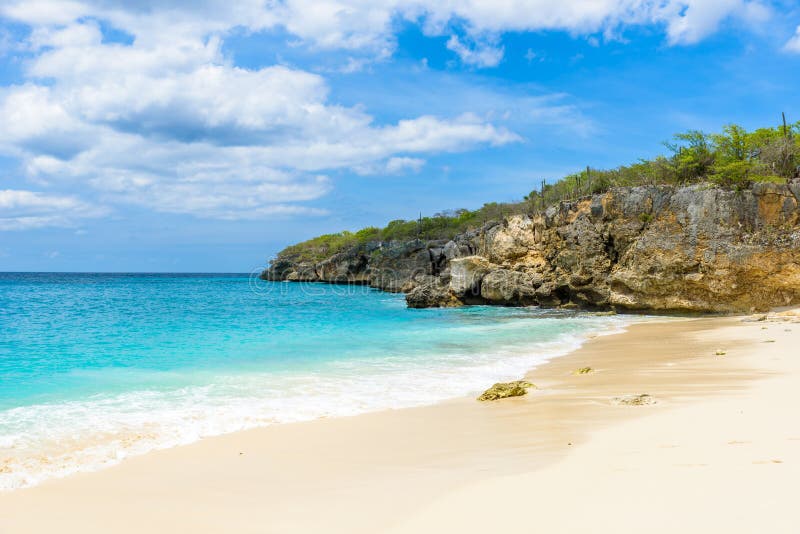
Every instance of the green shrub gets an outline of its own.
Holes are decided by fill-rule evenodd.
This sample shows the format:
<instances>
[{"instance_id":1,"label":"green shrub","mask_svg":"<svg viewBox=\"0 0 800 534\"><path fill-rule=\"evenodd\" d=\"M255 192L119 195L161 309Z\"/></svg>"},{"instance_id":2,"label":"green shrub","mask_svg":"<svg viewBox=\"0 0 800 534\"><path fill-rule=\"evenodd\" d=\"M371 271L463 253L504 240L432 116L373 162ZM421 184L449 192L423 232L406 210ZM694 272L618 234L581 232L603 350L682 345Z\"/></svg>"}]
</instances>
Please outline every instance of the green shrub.
<instances>
[{"instance_id":1,"label":"green shrub","mask_svg":"<svg viewBox=\"0 0 800 534\"><path fill-rule=\"evenodd\" d=\"M593 194L601 194L614 187L653 185L678 185L705 183L737 190L747 189L754 182L783 182L797 175L800 162L800 122L791 125L757 129L751 132L737 125L728 125L718 134L706 134L696 129L674 136L672 141L665 144L670 153L612 169L604 170L586 168L549 184L542 181L541 186L524 197L523 201L515 203L490 202L475 210L458 209L412 220L392 220L384 228L368 227L354 233L346 231L323 235L286 248L279 254L307 261L318 261L349 248L377 241L441 240L450 239L460 233L482 227L485 223L512 215L538 212L553 204L566 200L574 200ZM653 216L643 212L639 219L644 223L650 222Z\"/></svg>"}]
</instances>

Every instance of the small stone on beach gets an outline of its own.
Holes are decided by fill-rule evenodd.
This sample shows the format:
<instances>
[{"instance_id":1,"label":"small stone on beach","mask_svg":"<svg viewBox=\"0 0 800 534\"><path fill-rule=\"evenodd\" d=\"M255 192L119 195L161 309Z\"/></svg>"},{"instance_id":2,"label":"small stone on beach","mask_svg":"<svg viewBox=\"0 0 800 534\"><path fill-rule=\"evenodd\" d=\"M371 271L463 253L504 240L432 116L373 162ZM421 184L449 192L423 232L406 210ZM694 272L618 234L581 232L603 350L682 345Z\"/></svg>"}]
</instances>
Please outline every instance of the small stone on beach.
<instances>
[{"instance_id":1,"label":"small stone on beach","mask_svg":"<svg viewBox=\"0 0 800 534\"><path fill-rule=\"evenodd\" d=\"M523 380L504 383L496 383L476 399L480 401L491 401L511 397L521 396L527 394L527 389L537 387L533 384Z\"/></svg>"},{"instance_id":2,"label":"small stone on beach","mask_svg":"<svg viewBox=\"0 0 800 534\"><path fill-rule=\"evenodd\" d=\"M613 403L621 405L630 405L635 406L656 404L657 400L648 394L640 394L638 395L632 395L621 397L617 397L613 399Z\"/></svg>"}]
</instances>

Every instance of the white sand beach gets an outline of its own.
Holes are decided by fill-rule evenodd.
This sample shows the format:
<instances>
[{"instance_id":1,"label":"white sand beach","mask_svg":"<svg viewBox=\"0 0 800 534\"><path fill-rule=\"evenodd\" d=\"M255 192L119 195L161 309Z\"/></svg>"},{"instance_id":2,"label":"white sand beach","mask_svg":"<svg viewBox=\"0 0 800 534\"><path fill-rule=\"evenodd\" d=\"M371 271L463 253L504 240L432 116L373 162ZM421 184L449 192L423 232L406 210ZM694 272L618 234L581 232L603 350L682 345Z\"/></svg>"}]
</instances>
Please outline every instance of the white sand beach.
<instances>
[{"instance_id":1,"label":"white sand beach","mask_svg":"<svg viewBox=\"0 0 800 534\"><path fill-rule=\"evenodd\" d=\"M794 412L800 400L800 313L785 311L762 317L675 319L634 325L625 333L594 338L579 350L532 371L527 378L538 386L523 397L484 403L461 398L435 406L275 426L207 439L192 445L151 453L99 472L85 473L0 495L0 532L98 532L419 533L513 531L524 532L797 532L795 506L800 485L800 419ZM626 405L619 400L646 393L653 403ZM592 367L589 374L575 374L581 367Z\"/></svg>"}]
</instances>

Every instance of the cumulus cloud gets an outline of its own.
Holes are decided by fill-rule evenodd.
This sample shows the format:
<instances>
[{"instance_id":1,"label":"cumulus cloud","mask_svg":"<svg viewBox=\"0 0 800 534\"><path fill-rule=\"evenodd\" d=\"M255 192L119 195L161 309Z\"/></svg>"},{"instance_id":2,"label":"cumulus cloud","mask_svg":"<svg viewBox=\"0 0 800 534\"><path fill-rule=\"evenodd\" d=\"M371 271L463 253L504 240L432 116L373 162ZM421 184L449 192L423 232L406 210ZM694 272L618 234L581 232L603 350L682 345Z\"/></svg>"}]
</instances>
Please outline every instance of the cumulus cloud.
<instances>
[{"instance_id":1,"label":"cumulus cloud","mask_svg":"<svg viewBox=\"0 0 800 534\"><path fill-rule=\"evenodd\" d=\"M71 227L76 225L83 219L100 217L109 213L106 208L92 205L72 196L61 196L23 190L0 190L0 231L25 230L47 227Z\"/></svg>"},{"instance_id":2,"label":"cumulus cloud","mask_svg":"<svg viewBox=\"0 0 800 534\"><path fill-rule=\"evenodd\" d=\"M480 145L496 146L519 141L519 137L483 116L472 114L410 117L390 124L380 123L362 107L343 106L331 101L328 84L322 76L280 64L251 70L235 66L223 52L223 41L233 28L253 32L283 29L310 49L346 50L353 70L361 68L366 60L389 58L395 49L397 31L406 23L419 24L426 35L449 37L445 44L465 64L482 68L495 66L504 58L501 37L504 32L559 30L574 34L613 33L628 25L651 24L662 26L669 44L693 44L716 30L727 19L764 20L770 9L761 0L477 0L458 1L400 0L242 0L235 2L216 0L5 0L0 7L0 16L31 27L26 42L25 83L0 89L0 152L18 158L30 179L40 186L89 187L104 202L132 202L160 211L221 218L254 218L269 214L318 213L306 205L331 190L330 172L348 168L367 174L416 172L429 154L467 150ZM533 118L545 122L561 111L544 105ZM109 28L129 38L108 39ZM796 38L786 45L788 51L800 47Z\"/></svg>"},{"instance_id":3,"label":"cumulus cloud","mask_svg":"<svg viewBox=\"0 0 800 534\"><path fill-rule=\"evenodd\" d=\"M310 72L278 65L253 70L236 67L222 58L220 40L179 38L174 42L120 44L103 42L99 27L90 20L62 26L37 28L31 33L30 46L40 51L27 65L28 83L0 90L0 114L6 119L0 126L0 151L20 157L30 179L41 185L69 183L87 185L107 201L137 203L159 211L228 219L261 217L270 214L321 213L299 204L319 198L332 188L325 171L394 161L389 172L398 172L404 159L393 160L398 153L417 154L466 150L478 144L500 145L519 139L512 133L470 114L447 118L427 116L402 120L394 124L378 124L362 109L331 104L326 79Z\"/></svg>"},{"instance_id":4,"label":"cumulus cloud","mask_svg":"<svg viewBox=\"0 0 800 534\"><path fill-rule=\"evenodd\" d=\"M196 70L166 79L136 71L127 76L115 72L95 79L90 75L81 83L59 83L48 87L29 84L8 90L0 102L0 113L8 118L0 130L0 147L23 158L29 177L42 184L83 183L117 201L130 201L164 211L225 218L254 217L273 212L288 213L286 203L314 200L330 191L330 182L320 171L359 166L390 159L397 153L459 152L477 144L499 145L518 140L517 136L470 113L449 119L425 116L377 126L363 111L327 104L324 80L312 74L275 66L252 72L225 66L198 66ZM403 160L395 160L391 167L396 172Z\"/></svg>"},{"instance_id":5,"label":"cumulus cloud","mask_svg":"<svg viewBox=\"0 0 800 534\"><path fill-rule=\"evenodd\" d=\"M769 9L763 0L564 0L557 2L550 0L371 0L286 0L272 5L254 19L267 27L277 25L315 46L324 48L371 49L384 56L392 51L395 45L394 33L399 21L408 21L421 24L428 35L449 35L457 25L473 38L510 32L556 30L579 34L602 32L613 35L622 26L652 24L665 26L670 44L687 44L696 42L716 30L720 23L727 18L734 18L751 23L762 21ZM454 51L460 38L447 42ZM497 47L492 47L494 54L486 57L497 58ZM466 54L468 58L475 60L475 56Z\"/></svg>"},{"instance_id":6,"label":"cumulus cloud","mask_svg":"<svg viewBox=\"0 0 800 534\"><path fill-rule=\"evenodd\" d=\"M367 50L380 57L391 55L396 43L395 34L402 21L419 23L428 35L451 35L454 27L459 27L473 38L506 32L556 30L579 34L602 32L612 33L622 26L647 24L664 25L670 44L692 43L715 31L723 19L736 18L750 23L762 21L769 11L768 0L563 0L556 2L549 0L286 0L266 3L261 0L240 0L233 3L221 0L205 0L201 3L181 0L127 2L122 0L8 0L0 9L5 16L34 25L66 25L74 21L91 17L110 21L114 26L132 33L141 41L154 42L178 36L199 37L239 26L255 31L280 27L314 47L330 49Z\"/></svg>"}]
</instances>

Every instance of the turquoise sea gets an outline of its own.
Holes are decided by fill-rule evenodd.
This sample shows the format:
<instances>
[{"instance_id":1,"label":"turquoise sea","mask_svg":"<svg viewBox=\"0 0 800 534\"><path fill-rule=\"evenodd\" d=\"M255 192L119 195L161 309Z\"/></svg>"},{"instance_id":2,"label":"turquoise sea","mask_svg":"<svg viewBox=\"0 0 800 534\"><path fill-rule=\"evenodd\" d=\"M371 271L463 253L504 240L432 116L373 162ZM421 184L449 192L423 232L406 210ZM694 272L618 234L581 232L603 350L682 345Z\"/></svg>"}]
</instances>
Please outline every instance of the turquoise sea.
<instances>
[{"instance_id":1,"label":"turquoise sea","mask_svg":"<svg viewBox=\"0 0 800 534\"><path fill-rule=\"evenodd\" d=\"M576 348L590 333L603 333L622 328L630 319L525 308L479 307L419 310L406 309L403 295L389 294L364 287L262 282L248 275L184 274L92 274L0 273L0 490L30 486L45 479L113 464L128 456L251 427L434 403L453 397L477 394L495 381L519 378L529 368Z\"/></svg>"}]
</instances>

